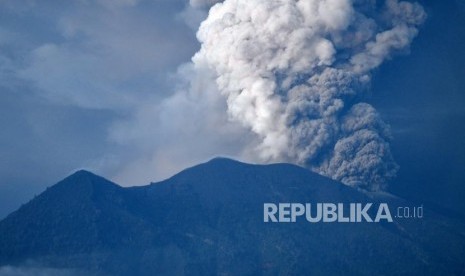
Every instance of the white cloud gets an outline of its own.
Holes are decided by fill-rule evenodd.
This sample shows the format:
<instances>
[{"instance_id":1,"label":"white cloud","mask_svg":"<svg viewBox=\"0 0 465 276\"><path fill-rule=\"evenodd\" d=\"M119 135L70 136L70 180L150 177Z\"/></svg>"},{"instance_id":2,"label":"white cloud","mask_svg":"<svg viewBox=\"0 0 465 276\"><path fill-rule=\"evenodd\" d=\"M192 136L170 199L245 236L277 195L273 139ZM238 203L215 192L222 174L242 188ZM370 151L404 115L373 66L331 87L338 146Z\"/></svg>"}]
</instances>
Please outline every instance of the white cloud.
<instances>
[{"instance_id":1,"label":"white cloud","mask_svg":"<svg viewBox=\"0 0 465 276\"><path fill-rule=\"evenodd\" d=\"M361 186L375 190L383 187L395 175L396 167L389 149L389 136L384 134L387 130L372 107L367 104L356 104L369 82L370 72L397 51L406 49L416 35L418 26L425 18L423 10L418 4L388 0L380 11L375 6L367 5L362 9L348 0L304 0L300 1L226 0L222 4L212 7L206 20L202 22L198 34L202 49L192 58L195 64L206 64L216 72L216 82L221 93L227 98L228 112L233 119L257 134L261 142L258 148L262 161L287 161L297 163L350 185ZM358 120L367 120L366 129L370 135L361 130L354 133L342 131L344 118L356 115ZM328 164L336 163L349 169L335 171ZM376 145L370 150L362 151L359 144ZM368 112L350 112L364 107ZM382 126L378 129L368 127L375 124ZM352 173L355 166L358 172ZM346 153L349 148L352 155Z\"/></svg>"},{"instance_id":2,"label":"white cloud","mask_svg":"<svg viewBox=\"0 0 465 276\"><path fill-rule=\"evenodd\" d=\"M128 161L120 170L114 179L127 184L141 184L156 180L161 180L187 167L219 155L239 158L244 155L248 145L253 137L244 129L237 124L229 121L226 110L226 104L223 97L217 90L211 74L208 68L193 68L193 64L188 64L180 68L176 79L178 83L176 93L160 102L149 102L140 108L134 117L119 122L111 129L111 139L121 145L132 145L132 149L136 154L127 157Z\"/></svg>"},{"instance_id":3,"label":"white cloud","mask_svg":"<svg viewBox=\"0 0 465 276\"><path fill-rule=\"evenodd\" d=\"M36 85L44 96L55 102L75 105L86 108L130 108L156 93L162 96L168 92L156 88L163 84L167 73L188 58L196 44L192 39L191 31L181 23L171 19L160 10L153 13L138 9L126 9L125 5L135 5L137 1L121 1L117 3L112 1L113 6L111 10L87 3L81 3L71 10L62 9L52 20L59 32L58 39L38 45L31 53L28 65L19 72L20 76ZM166 25L177 29L167 29ZM171 24L166 20L172 20Z\"/></svg>"},{"instance_id":4,"label":"white cloud","mask_svg":"<svg viewBox=\"0 0 465 276\"><path fill-rule=\"evenodd\" d=\"M193 63L181 68L175 81L180 82L174 94L160 102L148 102L131 119L116 125L112 130L112 137L117 143L138 145L145 154L137 155L117 176L124 181L143 176L140 181L156 175L163 177L184 167L217 155L229 155L243 160L264 162L285 161L300 164L350 185L374 190L383 189L397 171L389 146L389 128L371 105L357 101L369 83L370 72L396 51L406 49L416 34L416 28L424 19L423 11L419 5L389 0L382 11L372 10L365 14L353 7L351 1L330 1L308 0L304 1L226 0L220 5L213 6L197 34L202 49L193 57ZM368 15L378 12L384 13L379 22Z\"/></svg>"}]
</instances>

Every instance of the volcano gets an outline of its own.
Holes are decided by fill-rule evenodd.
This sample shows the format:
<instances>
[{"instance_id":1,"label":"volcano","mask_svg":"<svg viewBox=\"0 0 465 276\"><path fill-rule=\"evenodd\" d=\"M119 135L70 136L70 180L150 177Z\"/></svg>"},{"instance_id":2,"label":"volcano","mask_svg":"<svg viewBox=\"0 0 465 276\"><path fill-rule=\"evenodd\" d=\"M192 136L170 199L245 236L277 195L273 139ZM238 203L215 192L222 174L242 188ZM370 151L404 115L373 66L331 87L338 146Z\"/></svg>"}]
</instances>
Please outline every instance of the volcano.
<instances>
[{"instance_id":1,"label":"volcano","mask_svg":"<svg viewBox=\"0 0 465 276\"><path fill-rule=\"evenodd\" d=\"M29 266L59 269L70 269L86 275L353 275L389 275L434 274L463 275L465 271L465 227L463 221L429 209L425 205L423 218L396 218L396 210L400 207L417 205L387 193L370 193L350 187L292 164L251 165L224 158L216 158L210 161L185 170L164 181L140 187L122 187L88 171L79 171L52 186L0 222L0 266L17 267ZM303 219L293 223L264 223L264 203L305 203L387 203L393 215L393 222L367 223L310 223Z\"/></svg>"}]
</instances>

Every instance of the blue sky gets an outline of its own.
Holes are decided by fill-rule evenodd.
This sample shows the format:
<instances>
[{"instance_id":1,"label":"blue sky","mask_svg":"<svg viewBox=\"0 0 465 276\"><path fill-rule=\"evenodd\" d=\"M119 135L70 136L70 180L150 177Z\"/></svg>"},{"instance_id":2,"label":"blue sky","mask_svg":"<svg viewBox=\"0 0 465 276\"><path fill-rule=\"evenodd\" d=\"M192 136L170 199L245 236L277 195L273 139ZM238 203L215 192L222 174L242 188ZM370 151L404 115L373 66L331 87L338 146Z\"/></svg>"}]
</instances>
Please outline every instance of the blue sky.
<instances>
[{"instance_id":1,"label":"blue sky","mask_svg":"<svg viewBox=\"0 0 465 276\"><path fill-rule=\"evenodd\" d=\"M143 184L166 177L182 168L216 155L234 156L243 143L227 137L246 137L233 128L211 137L205 134L219 122L209 119L204 131L184 131L160 125L164 122L181 121L190 113L182 110L166 114L168 121L155 121L152 117L154 103L162 102L175 92L183 82L179 75L188 74L190 69L186 64L200 47L195 35L198 24L205 15L205 7L192 8L187 1L123 1L66 1L2 0L0 6L0 217L4 216L50 185L77 169L86 168L125 185ZM374 71L369 103L376 107L385 121L391 125L393 137L392 152L400 168L398 176L391 184L390 191L422 201L435 203L464 213L465 144L465 54L465 4L461 1L429 1L420 1L429 16L410 48L409 52L387 62ZM200 108L196 115L203 118L210 114L208 108ZM174 100L165 104L177 104Z\"/></svg>"},{"instance_id":2,"label":"blue sky","mask_svg":"<svg viewBox=\"0 0 465 276\"><path fill-rule=\"evenodd\" d=\"M392 145L394 154L401 167L396 180L391 185L392 190L401 194L408 194L417 200L451 208L465 214L465 189L464 185L465 175L465 118L465 57L463 50L465 46L465 1L421 1L428 14L428 19L420 31L419 35L412 45L409 55L384 64L377 73L372 87L374 103L392 127L394 138Z\"/></svg>"}]
</instances>

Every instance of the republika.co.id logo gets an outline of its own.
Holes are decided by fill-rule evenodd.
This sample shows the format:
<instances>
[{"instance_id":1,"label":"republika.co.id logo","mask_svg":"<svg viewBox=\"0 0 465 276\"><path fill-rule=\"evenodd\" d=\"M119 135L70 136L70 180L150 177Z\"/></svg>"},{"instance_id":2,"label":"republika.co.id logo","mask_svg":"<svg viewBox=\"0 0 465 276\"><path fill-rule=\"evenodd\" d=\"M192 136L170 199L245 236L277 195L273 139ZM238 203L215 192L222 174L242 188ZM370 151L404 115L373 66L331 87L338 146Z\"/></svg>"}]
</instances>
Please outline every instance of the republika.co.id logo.
<instances>
[{"instance_id":1,"label":"republika.co.id logo","mask_svg":"<svg viewBox=\"0 0 465 276\"><path fill-rule=\"evenodd\" d=\"M264 222L271 222L292 223L301 220L305 220L311 223L326 222L356 223L365 222L393 222L393 219L419 219L423 218L423 205L416 207L395 207L394 217L387 203L351 203L347 204L341 203L318 203L314 204L308 203L303 204L301 203L264 203L264 211L263 215Z\"/></svg>"}]
</instances>

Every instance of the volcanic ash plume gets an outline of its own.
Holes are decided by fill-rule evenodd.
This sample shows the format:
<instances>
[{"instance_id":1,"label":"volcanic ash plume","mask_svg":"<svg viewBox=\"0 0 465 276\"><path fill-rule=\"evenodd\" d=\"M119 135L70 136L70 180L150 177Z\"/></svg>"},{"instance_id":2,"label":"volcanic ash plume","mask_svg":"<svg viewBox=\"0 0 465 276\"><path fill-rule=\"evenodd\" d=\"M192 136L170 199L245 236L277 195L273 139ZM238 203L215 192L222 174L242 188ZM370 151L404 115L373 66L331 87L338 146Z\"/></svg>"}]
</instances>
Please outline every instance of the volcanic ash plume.
<instances>
[{"instance_id":1,"label":"volcanic ash plume","mask_svg":"<svg viewBox=\"0 0 465 276\"><path fill-rule=\"evenodd\" d=\"M202 23L197 35L202 49L192 58L195 64L211 68L216 74L216 85L227 100L228 110L231 119L252 130L260 139L258 150L259 158L264 161L285 161L297 163L349 185L372 190L379 190L385 188L389 180L396 175L397 167L389 148L390 130L372 106L362 102L370 82L370 71L377 67L394 53L407 49L417 32L417 28L424 20L425 14L421 6L416 3L388 0L383 2L350 0L227 0L212 7L206 20Z\"/></svg>"}]
</instances>

